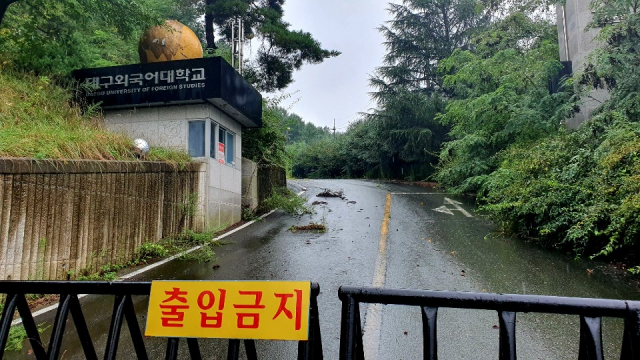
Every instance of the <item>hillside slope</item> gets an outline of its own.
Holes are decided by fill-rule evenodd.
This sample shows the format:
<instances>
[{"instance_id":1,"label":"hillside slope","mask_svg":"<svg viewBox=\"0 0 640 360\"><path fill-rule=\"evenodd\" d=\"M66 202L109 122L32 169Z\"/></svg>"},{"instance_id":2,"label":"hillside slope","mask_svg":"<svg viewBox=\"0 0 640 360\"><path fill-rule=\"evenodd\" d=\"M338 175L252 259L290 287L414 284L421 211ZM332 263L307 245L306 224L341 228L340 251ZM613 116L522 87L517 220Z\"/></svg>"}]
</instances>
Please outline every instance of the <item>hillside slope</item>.
<instances>
[{"instance_id":1,"label":"hillside slope","mask_svg":"<svg viewBox=\"0 0 640 360\"><path fill-rule=\"evenodd\" d=\"M46 77L41 77L0 69L0 158L70 159L111 160L136 160L132 139L120 134L113 133L105 129L103 125L104 120L98 109L90 109L83 113L78 105L73 103L71 91L55 84ZM188 154L159 148L152 148L145 160L164 161L180 164L190 161Z\"/></svg>"}]
</instances>

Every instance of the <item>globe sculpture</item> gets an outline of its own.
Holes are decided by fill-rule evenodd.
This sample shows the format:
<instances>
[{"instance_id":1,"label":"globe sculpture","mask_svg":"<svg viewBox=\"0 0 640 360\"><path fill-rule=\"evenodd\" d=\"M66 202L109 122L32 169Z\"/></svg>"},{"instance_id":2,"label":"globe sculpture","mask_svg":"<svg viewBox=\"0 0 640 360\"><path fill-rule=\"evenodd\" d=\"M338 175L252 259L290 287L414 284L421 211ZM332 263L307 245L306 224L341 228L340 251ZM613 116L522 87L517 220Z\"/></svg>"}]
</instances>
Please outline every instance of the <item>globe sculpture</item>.
<instances>
[{"instance_id":1,"label":"globe sculpture","mask_svg":"<svg viewBox=\"0 0 640 360\"><path fill-rule=\"evenodd\" d=\"M200 40L192 30L183 24L175 20L167 20L165 24L152 27L145 31L140 41L138 50L141 64L187 59L203 58L203 51Z\"/></svg>"}]
</instances>

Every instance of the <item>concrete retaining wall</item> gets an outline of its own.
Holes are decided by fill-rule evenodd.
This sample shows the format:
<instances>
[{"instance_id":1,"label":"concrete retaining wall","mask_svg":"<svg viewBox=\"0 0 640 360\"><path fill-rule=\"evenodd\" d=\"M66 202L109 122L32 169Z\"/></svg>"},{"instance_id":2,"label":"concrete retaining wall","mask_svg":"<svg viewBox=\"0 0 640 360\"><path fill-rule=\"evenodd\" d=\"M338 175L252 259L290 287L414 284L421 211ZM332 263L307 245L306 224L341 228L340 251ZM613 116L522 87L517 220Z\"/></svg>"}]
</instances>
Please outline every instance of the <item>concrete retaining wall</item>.
<instances>
[{"instance_id":1,"label":"concrete retaining wall","mask_svg":"<svg viewBox=\"0 0 640 360\"><path fill-rule=\"evenodd\" d=\"M137 248L145 241L156 242L163 238L190 228L199 232L205 227L201 209L197 209L197 195L205 164L190 164L186 170L176 171L166 164L151 162L109 162L91 161L41 162L25 159L4 160L0 160L0 273L0 279L23 280L43 280L64 279L84 271L92 272L109 263L121 263L134 257Z\"/></svg>"},{"instance_id":2,"label":"concrete retaining wall","mask_svg":"<svg viewBox=\"0 0 640 360\"><path fill-rule=\"evenodd\" d=\"M242 202L243 206L255 210L263 200L269 197L276 188L286 187L286 170L281 167L273 165L259 165L252 161L244 158L242 160Z\"/></svg>"},{"instance_id":3,"label":"concrete retaining wall","mask_svg":"<svg viewBox=\"0 0 640 360\"><path fill-rule=\"evenodd\" d=\"M591 22L593 15L590 9L591 0L567 0L565 4L557 4L556 6L560 59L562 61L571 61L572 65L572 69L574 73L581 73L584 69L585 63L590 53L600 46L597 37L600 29L592 28L587 30L586 27ZM579 113L572 118L565 121L567 127L573 129L579 127L582 123L590 118L594 110L604 102L609 99L609 95L608 91L601 89L590 91L587 97L583 98Z\"/></svg>"},{"instance_id":4,"label":"concrete retaining wall","mask_svg":"<svg viewBox=\"0 0 640 360\"><path fill-rule=\"evenodd\" d=\"M242 206L249 209L254 210L258 207L258 191L257 168L257 164L249 159L242 158Z\"/></svg>"},{"instance_id":5,"label":"concrete retaining wall","mask_svg":"<svg viewBox=\"0 0 640 360\"><path fill-rule=\"evenodd\" d=\"M277 188L286 187L286 170L281 167L273 165L260 165L258 171L257 179L258 181L258 194L259 202L261 202L272 194L273 190Z\"/></svg>"}]
</instances>

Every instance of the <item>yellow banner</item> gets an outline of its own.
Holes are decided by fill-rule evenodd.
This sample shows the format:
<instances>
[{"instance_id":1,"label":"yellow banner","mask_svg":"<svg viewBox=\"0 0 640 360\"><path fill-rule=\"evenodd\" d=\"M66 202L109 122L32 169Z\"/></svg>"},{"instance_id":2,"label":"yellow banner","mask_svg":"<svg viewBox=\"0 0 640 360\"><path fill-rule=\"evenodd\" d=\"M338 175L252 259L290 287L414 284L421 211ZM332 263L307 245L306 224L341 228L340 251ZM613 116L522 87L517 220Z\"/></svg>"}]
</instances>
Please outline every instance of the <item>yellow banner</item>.
<instances>
[{"instance_id":1,"label":"yellow banner","mask_svg":"<svg viewBox=\"0 0 640 360\"><path fill-rule=\"evenodd\" d=\"M152 281L145 336L215 338L286 340L308 340L310 292L310 282L278 281Z\"/></svg>"}]
</instances>

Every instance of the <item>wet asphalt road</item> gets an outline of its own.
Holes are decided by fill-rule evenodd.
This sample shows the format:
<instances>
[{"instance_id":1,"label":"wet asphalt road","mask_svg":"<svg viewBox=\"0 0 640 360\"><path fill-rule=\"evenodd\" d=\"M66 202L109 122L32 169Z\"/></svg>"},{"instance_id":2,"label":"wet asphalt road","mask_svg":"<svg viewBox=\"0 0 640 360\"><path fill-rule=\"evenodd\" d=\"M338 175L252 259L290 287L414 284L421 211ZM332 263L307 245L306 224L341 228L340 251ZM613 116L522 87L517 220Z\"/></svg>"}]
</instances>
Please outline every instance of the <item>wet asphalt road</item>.
<instances>
[{"instance_id":1,"label":"wet asphalt road","mask_svg":"<svg viewBox=\"0 0 640 360\"><path fill-rule=\"evenodd\" d=\"M291 181L293 188L306 188L304 195L309 201L322 200L328 204L314 206L314 214L294 217L278 212L224 239L226 245L216 248L218 269L213 264L179 261L167 264L141 276L135 280L168 279L238 280L310 280L320 283L319 309L325 359L338 359L341 304L336 294L340 285L369 286L375 285L391 288L403 288L631 299L640 299L640 293L636 287L597 271L590 275L587 269L596 265L583 261L576 261L522 242L497 236L492 224L476 213L468 202L427 188L359 180ZM422 340L419 308L395 306L362 307L367 359L421 359ZM496 359L498 352L497 314L490 311L440 309L438 316L438 351L441 359ZM519 359L558 359L577 358L578 336L578 319L566 316L518 314L517 337ZM112 298L84 300L86 315L91 323L91 332L99 348L106 341ZM260 359L295 359L296 342L257 342ZM606 352L617 358L621 340L621 324L616 321L604 321ZM203 351L211 359L226 359L226 343L218 340L202 341ZM63 358L83 358L70 325L70 333L65 337L66 349ZM305 225L311 222L326 224L327 233L293 232L287 230L293 225ZM151 358L163 358L165 340L146 339ZM119 358L126 359L133 357L127 331L123 330ZM343 191L345 198L315 198L324 189ZM140 324L144 326L145 298L135 303L140 312ZM39 320L52 322L53 313ZM387 217L388 236L382 235Z\"/></svg>"}]
</instances>

